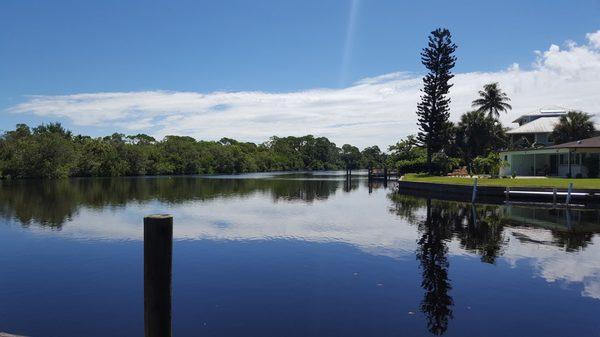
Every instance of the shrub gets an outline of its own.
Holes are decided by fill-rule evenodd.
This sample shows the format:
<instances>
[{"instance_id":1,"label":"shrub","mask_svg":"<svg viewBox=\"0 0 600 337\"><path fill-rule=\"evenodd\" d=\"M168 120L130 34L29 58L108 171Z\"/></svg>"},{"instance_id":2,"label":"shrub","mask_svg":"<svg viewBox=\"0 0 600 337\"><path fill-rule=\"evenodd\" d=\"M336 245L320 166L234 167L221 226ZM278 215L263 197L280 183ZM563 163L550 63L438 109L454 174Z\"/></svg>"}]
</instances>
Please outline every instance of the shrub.
<instances>
[{"instance_id":1,"label":"shrub","mask_svg":"<svg viewBox=\"0 0 600 337\"><path fill-rule=\"evenodd\" d=\"M472 165L474 173L479 174L488 174L493 177L497 177L499 173L500 168L508 164L501 159L498 153L494 152L490 152L486 157L478 156L473 160ZM517 175L513 172L513 177Z\"/></svg>"},{"instance_id":2,"label":"shrub","mask_svg":"<svg viewBox=\"0 0 600 337\"><path fill-rule=\"evenodd\" d=\"M454 168L458 167L460 160L457 158L449 157L442 153L438 153L433 155L432 162L433 170L434 174L439 175L444 175L449 172ZM428 171L427 162L425 157L420 157L415 159L409 160L401 160L396 163L396 166L400 174L411 173L422 173Z\"/></svg>"}]
</instances>

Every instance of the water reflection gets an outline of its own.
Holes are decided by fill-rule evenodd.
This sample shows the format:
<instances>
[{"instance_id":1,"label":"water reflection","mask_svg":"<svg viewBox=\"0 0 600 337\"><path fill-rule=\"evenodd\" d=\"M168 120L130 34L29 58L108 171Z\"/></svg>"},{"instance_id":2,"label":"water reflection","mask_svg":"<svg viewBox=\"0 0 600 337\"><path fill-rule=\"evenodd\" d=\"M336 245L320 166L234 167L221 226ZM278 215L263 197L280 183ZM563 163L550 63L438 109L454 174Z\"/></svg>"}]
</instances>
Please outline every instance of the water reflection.
<instances>
[{"instance_id":1,"label":"water reflection","mask_svg":"<svg viewBox=\"0 0 600 337\"><path fill-rule=\"evenodd\" d=\"M273 201L300 201L308 203L326 199L343 185L344 191L349 192L356 189L362 181L358 180L344 181L331 175L301 179L304 174L293 174L291 175L262 176L271 179L239 179L213 177L209 178L193 177L106 178L51 180L42 181L36 180L0 181L0 216L7 218L15 218L25 226L35 223L45 226L60 227L83 207L99 209L123 206L129 203L141 203L153 201L169 204L179 204L191 201L205 201L217 198L242 197L258 193L270 196Z\"/></svg>"},{"instance_id":2,"label":"water reflection","mask_svg":"<svg viewBox=\"0 0 600 337\"><path fill-rule=\"evenodd\" d=\"M528 241L560 247L569 252L580 251L590 244L596 233L600 233L600 211L596 209L575 209L506 205L473 205L469 203L465 203L418 198L397 194L390 194L390 198L393 202L390 211L414 224L419 223L419 210L426 208L428 212L432 208L437 211L432 213L436 221L444 222L451 234L448 239L455 238L460 242L461 248L480 255L482 262L494 263L498 256L502 255L503 249L509 241L504 232L506 226L513 228L523 227L549 230L553 237L552 241L536 241L526 235L512 233L516 238L522 242Z\"/></svg>"},{"instance_id":3,"label":"water reflection","mask_svg":"<svg viewBox=\"0 0 600 337\"><path fill-rule=\"evenodd\" d=\"M42 251L41 240L55 241L54 252L81 239L93 241L85 247L101 247L92 256L118 245L138 244L142 237L141 220L145 215L166 210L175 215L174 236L180 246L187 246L188 252L180 256L181 278L188 279L190 298L195 300L185 312L193 310L212 293L215 306L224 300L221 296L246 285L240 279L260 270L251 285L269 283L276 288L262 289L261 296L247 301L231 299L230 308L272 299L271 305L281 304L291 292L310 302L295 308L300 312L316 310L311 301L319 299L318 309L325 303L346 303L354 316L348 321L357 322L356 316L364 315L383 329L377 335L391 334L393 324L418 326L415 334L452 335L466 326L465 301L504 300L505 295L523 294L523 302L500 305L498 311L511 312L510 305L521 305L535 311L535 301L528 302L529 290L541 291L558 302L569 300L584 309L596 308L600 298L600 213L595 209L557 209L516 205L478 205L407 196L395 193L382 182L367 183L365 177L348 180L339 175L298 173L290 175L270 175L206 177L87 179L0 182L0 226L0 238L16 237L19 245L40 253L40 259L53 250ZM495 288L507 282L508 288L490 293L485 288L490 276L503 274L506 279L492 282ZM195 298L199 274L213 272L212 278L203 279L206 294ZM79 249L67 250L60 256L70 266ZM475 290L465 287L465 279L481 282L483 289ZM11 261L20 255L8 256L2 261L11 268L24 264ZM418 305L420 314L408 317L397 317L401 310L416 311ZM346 312L342 304L322 312ZM229 280L228 287L211 288L225 279ZM235 262L258 251L254 259ZM219 314L217 309L206 309L203 313ZM25 280L42 279L23 273ZM522 319L517 313L512 313L511 320ZM44 233L32 240L30 233ZM231 254L228 264L221 257ZM281 273L272 267L281 265ZM272 292L283 297L269 297ZM369 335L368 330L361 330L362 335ZM559 281L559 287L550 288Z\"/></svg>"},{"instance_id":4,"label":"water reflection","mask_svg":"<svg viewBox=\"0 0 600 337\"><path fill-rule=\"evenodd\" d=\"M452 286L448 273L450 267L448 259L449 252L448 244L456 239L462 249L477 254L484 263L495 264L498 258L503 255L505 248L509 246L510 239L506 233L505 228L510 228L510 235L521 243L542 246L546 245L558 247L567 252L581 252L591 243L596 233L600 233L599 211L590 209L559 209L543 207L531 207L508 205L482 205L418 198L397 194L389 194L393 204L390 211L418 227L420 236L416 253L422 272L422 287L425 292L421 305L421 311L425 314L429 331L435 335L441 335L446 332L449 322L453 317L453 299L450 293ZM590 276L574 277L583 281L586 277L594 282L585 286L583 296L597 297L599 269L595 267L592 271L578 271L582 274L589 272ZM551 240L539 239L540 229L546 229L552 236ZM561 265L561 257L557 259L550 258L550 264ZM519 231L520 228L535 228L533 232ZM548 276L549 281L556 280L556 276ZM419 214L425 208L425 215Z\"/></svg>"},{"instance_id":5,"label":"water reflection","mask_svg":"<svg viewBox=\"0 0 600 337\"><path fill-rule=\"evenodd\" d=\"M425 292L424 298L421 303L421 310L426 315L428 330L435 335L442 335L447 329L449 320L453 317L452 307L453 300L449 293L452 288L451 284L448 278L448 270L449 264L447 256L448 250L446 243L452 236L451 228L450 224L452 220L449 216L450 214L440 207L432 207L432 203L430 199L426 201L426 219L418 224L421 236L418 242L419 248L417 249L416 256L420 263L422 274L422 280L421 285Z\"/></svg>"}]
</instances>

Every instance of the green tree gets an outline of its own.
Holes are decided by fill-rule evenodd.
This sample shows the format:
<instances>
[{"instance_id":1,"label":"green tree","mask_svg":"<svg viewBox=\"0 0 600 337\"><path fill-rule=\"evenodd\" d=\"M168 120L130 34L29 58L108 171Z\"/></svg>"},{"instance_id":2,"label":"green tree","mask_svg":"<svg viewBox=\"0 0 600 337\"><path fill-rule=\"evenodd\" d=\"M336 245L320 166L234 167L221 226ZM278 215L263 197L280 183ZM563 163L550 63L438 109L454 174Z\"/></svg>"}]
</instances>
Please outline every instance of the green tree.
<instances>
[{"instance_id":1,"label":"green tree","mask_svg":"<svg viewBox=\"0 0 600 337\"><path fill-rule=\"evenodd\" d=\"M475 111L486 113L489 117L498 118L501 112L505 112L512 109L512 106L508 103L510 99L506 93L501 90L498 83L495 82L484 85L483 90L478 91L480 98L476 99L472 102L472 107L477 109Z\"/></svg>"},{"instance_id":2,"label":"green tree","mask_svg":"<svg viewBox=\"0 0 600 337\"><path fill-rule=\"evenodd\" d=\"M354 169L358 168L361 159L361 155L360 150L356 147L349 144L343 144L341 151L341 159L344 163L346 170L350 172Z\"/></svg>"},{"instance_id":3,"label":"green tree","mask_svg":"<svg viewBox=\"0 0 600 337\"><path fill-rule=\"evenodd\" d=\"M413 160L425 156L425 152L423 148L419 146L418 141L414 135L409 135L405 139L401 140L395 144L388 147L388 151L390 152L388 159L392 165L401 160Z\"/></svg>"},{"instance_id":4,"label":"green tree","mask_svg":"<svg viewBox=\"0 0 600 337\"><path fill-rule=\"evenodd\" d=\"M450 32L446 29L438 28L432 32L428 39L428 47L424 48L421 54L421 62L428 69L428 73L423 79L423 94L417 108L418 123L419 127L418 140L426 147L427 153L427 164L429 173L433 173L432 160L432 155L441 149L447 141L448 133L450 129L448 120L450 115L449 108L450 98L446 97L452 85L448 82L455 76L450 72L455 65L456 58L453 54L457 47L452 41Z\"/></svg>"},{"instance_id":5,"label":"green tree","mask_svg":"<svg viewBox=\"0 0 600 337\"><path fill-rule=\"evenodd\" d=\"M579 111L570 111L565 115L561 116L558 124L556 124L551 135L557 145L558 144L580 140L594 136L596 130L589 114Z\"/></svg>"},{"instance_id":6,"label":"green tree","mask_svg":"<svg viewBox=\"0 0 600 337\"><path fill-rule=\"evenodd\" d=\"M500 123L494 118L487 115L482 111L475 110L463 114L460 119L455 128L455 145L462 159L471 173L472 169L472 163L473 159L479 156L487 156L490 151L498 150L506 145L507 138L504 130Z\"/></svg>"}]
</instances>

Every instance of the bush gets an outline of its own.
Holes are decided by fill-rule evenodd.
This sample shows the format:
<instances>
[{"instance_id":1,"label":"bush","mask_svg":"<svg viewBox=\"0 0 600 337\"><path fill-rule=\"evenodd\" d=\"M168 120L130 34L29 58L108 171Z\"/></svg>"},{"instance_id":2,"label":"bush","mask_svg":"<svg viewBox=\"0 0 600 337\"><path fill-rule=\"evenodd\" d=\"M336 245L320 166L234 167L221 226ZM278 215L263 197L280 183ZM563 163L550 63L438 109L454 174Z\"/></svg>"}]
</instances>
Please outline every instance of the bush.
<instances>
[{"instance_id":1,"label":"bush","mask_svg":"<svg viewBox=\"0 0 600 337\"><path fill-rule=\"evenodd\" d=\"M478 156L473 160L472 164L473 170L475 174L488 174L493 177L497 177L499 173L500 168L507 164L500 157L498 153L494 152L490 152L487 157ZM517 175L513 172L513 178Z\"/></svg>"},{"instance_id":2,"label":"bush","mask_svg":"<svg viewBox=\"0 0 600 337\"><path fill-rule=\"evenodd\" d=\"M413 173L420 173L428 171L427 162L425 158L418 158L410 160L401 160L397 162L396 166L400 174ZM433 164L434 171L437 171L437 168L434 162Z\"/></svg>"},{"instance_id":3,"label":"bush","mask_svg":"<svg viewBox=\"0 0 600 337\"><path fill-rule=\"evenodd\" d=\"M437 167L436 172L444 175L452 171L453 169L459 167L460 159L447 156L445 153L441 152L433 155L432 161L435 165Z\"/></svg>"},{"instance_id":4,"label":"bush","mask_svg":"<svg viewBox=\"0 0 600 337\"><path fill-rule=\"evenodd\" d=\"M449 157L442 153L438 153L433 155L432 162L433 170L434 174L439 175L444 175L449 172L454 168L458 167L460 160L457 158ZM396 166L400 174L413 173L419 173L428 172L427 161L425 157L420 157L415 159L409 160L401 160L396 163Z\"/></svg>"}]
</instances>

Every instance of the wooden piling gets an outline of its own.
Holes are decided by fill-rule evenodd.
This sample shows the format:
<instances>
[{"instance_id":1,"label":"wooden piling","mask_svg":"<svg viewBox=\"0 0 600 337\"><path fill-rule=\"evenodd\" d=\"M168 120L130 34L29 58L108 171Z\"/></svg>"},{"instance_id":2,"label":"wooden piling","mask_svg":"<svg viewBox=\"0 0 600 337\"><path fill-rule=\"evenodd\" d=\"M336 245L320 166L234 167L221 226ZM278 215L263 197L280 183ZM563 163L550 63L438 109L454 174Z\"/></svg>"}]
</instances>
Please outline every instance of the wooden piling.
<instances>
[{"instance_id":1,"label":"wooden piling","mask_svg":"<svg viewBox=\"0 0 600 337\"><path fill-rule=\"evenodd\" d=\"M568 189L567 191L566 202L566 206L570 206L569 205L571 201L571 196L573 187L573 183L569 183Z\"/></svg>"},{"instance_id":2,"label":"wooden piling","mask_svg":"<svg viewBox=\"0 0 600 337\"><path fill-rule=\"evenodd\" d=\"M477 193L477 184L478 180L477 176L474 180L474 182L473 186L471 202L474 203L476 201Z\"/></svg>"},{"instance_id":3,"label":"wooden piling","mask_svg":"<svg viewBox=\"0 0 600 337\"><path fill-rule=\"evenodd\" d=\"M172 257L173 217L165 214L163 215L152 215L144 218L144 311L145 333L145 337L172 337Z\"/></svg>"}]
</instances>

